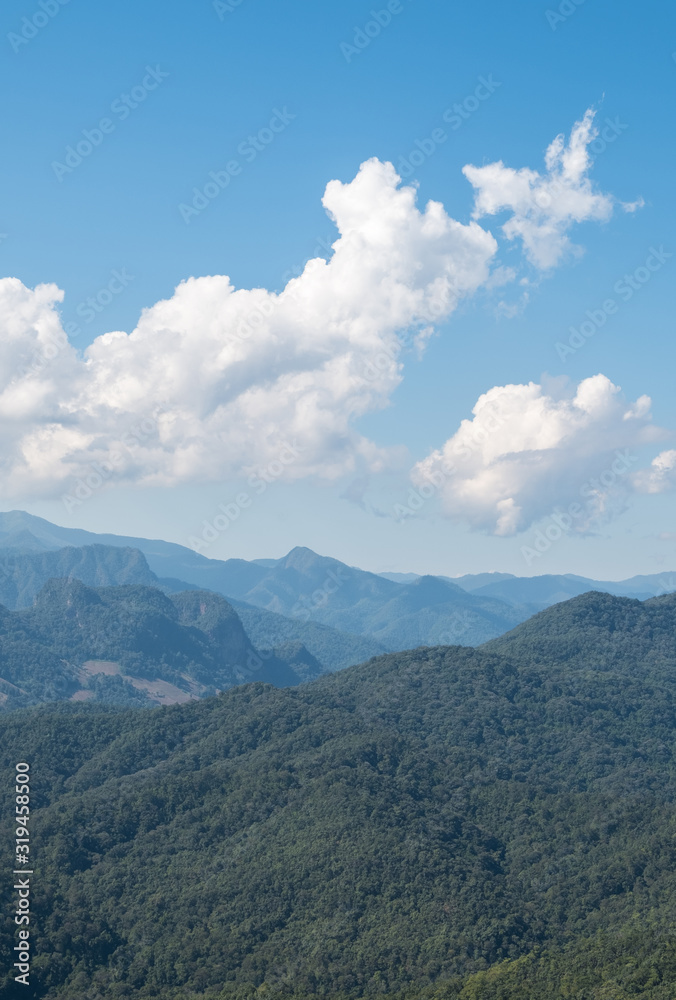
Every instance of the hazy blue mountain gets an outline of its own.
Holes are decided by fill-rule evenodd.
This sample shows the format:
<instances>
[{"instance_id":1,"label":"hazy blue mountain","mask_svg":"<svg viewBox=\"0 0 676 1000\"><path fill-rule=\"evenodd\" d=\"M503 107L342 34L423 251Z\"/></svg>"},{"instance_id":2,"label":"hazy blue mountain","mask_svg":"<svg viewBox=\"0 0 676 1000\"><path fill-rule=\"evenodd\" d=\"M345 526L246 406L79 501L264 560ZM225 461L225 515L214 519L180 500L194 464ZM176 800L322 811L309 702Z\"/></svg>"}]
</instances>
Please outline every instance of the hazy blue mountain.
<instances>
[{"instance_id":1,"label":"hazy blue mountain","mask_svg":"<svg viewBox=\"0 0 676 1000\"><path fill-rule=\"evenodd\" d=\"M533 610L553 605L590 591L600 591L644 600L663 590L658 578L643 577L644 590L626 581L619 583L597 581L572 575L544 575L529 578L513 578L480 586L472 591L473 595L491 597L520 606L527 606Z\"/></svg>"},{"instance_id":2,"label":"hazy blue mountain","mask_svg":"<svg viewBox=\"0 0 676 1000\"><path fill-rule=\"evenodd\" d=\"M444 577L455 584L470 592L492 583L496 583L508 580L514 580L518 578L512 574L496 572L485 572L477 574L468 574L455 578Z\"/></svg>"},{"instance_id":3,"label":"hazy blue mountain","mask_svg":"<svg viewBox=\"0 0 676 1000\"><path fill-rule=\"evenodd\" d=\"M222 573L224 562L207 558L182 545L164 541L90 532L82 529L57 526L46 520L20 511L13 511L8 513L0 513L0 548L21 549L20 539L26 543L24 551L55 550L70 546L78 547L97 544L139 549L145 556L151 570L160 578L171 578L227 595L227 591L222 584L229 583L234 570ZM230 560L234 563L244 563L244 567L254 565L240 560ZM32 542L28 545L26 533L30 534Z\"/></svg>"},{"instance_id":4,"label":"hazy blue mountain","mask_svg":"<svg viewBox=\"0 0 676 1000\"><path fill-rule=\"evenodd\" d=\"M573 575L547 575L525 578L499 573L468 575L459 578L439 577L434 578L457 589L440 596L429 584L416 591L420 577L407 582L391 578L397 574L380 575L363 571L299 546L280 559L228 560L209 559L186 547L164 541L95 534L77 529L63 528L19 511L0 515L0 549L27 546L26 551L96 544L138 548L145 555L149 568L169 590L176 590L184 580L187 586L211 591L296 620L326 625L346 633L367 637L390 650L445 641L471 644L489 640L546 606L592 590L643 598L676 589L676 573L663 573L617 582L597 581ZM420 604L420 594L429 595L429 603ZM467 605L461 590L475 602ZM303 641L301 633L285 637Z\"/></svg>"},{"instance_id":5,"label":"hazy blue mountain","mask_svg":"<svg viewBox=\"0 0 676 1000\"><path fill-rule=\"evenodd\" d=\"M586 592L598 591L645 600L650 597L676 591L676 572L665 572L657 574L637 576L621 581L601 581L572 574L542 575L531 577L518 577L511 574L495 573L471 574L451 579L454 583L473 593L496 598L515 605L527 605L533 608L543 608Z\"/></svg>"},{"instance_id":6,"label":"hazy blue mountain","mask_svg":"<svg viewBox=\"0 0 676 1000\"><path fill-rule=\"evenodd\" d=\"M71 547L50 551L38 551L24 552L13 549L0 550L0 604L12 610L31 606L36 596L50 578L74 578L89 586L102 587L126 584L157 585L157 577L149 568L145 558L138 549L99 545L91 545L78 548Z\"/></svg>"},{"instance_id":7,"label":"hazy blue mountain","mask_svg":"<svg viewBox=\"0 0 676 1000\"><path fill-rule=\"evenodd\" d=\"M263 648L273 648L291 641L301 641L310 653L320 661L326 671L338 670L362 662L387 651L385 646L373 639L341 631L319 623L289 618L232 598L231 603L235 607L247 633L256 647Z\"/></svg>"},{"instance_id":8,"label":"hazy blue mountain","mask_svg":"<svg viewBox=\"0 0 676 1000\"><path fill-rule=\"evenodd\" d=\"M139 550L101 544L53 550L19 551L14 548L0 549L0 604L11 610L30 607L38 593L52 577L76 579L89 586L112 586L124 584L138 584L156 587L169 594L202 589L197 585L170 578L158 578L150 569L144 556ZM321 667L314 673L343 668L387 651L382 644L361 636L349 634L319 624L288 618L240 602L247 632L256 648L272 649L290 642L304 642L310 655L319 660ZM235 579L242 561L232 560ZM244 577L250 564L244 563Z\"/></svg>"},{"instance_id":9,"label":"hazy blue mountain","mask_svg":"<svg viewBox=\"0 0 676 1000\"><path fill-rule=\"evenodd\" d=\"M319 556L307 548L298 547L270 567L260 567L265 573L249 591L234 595L249 603L281 614L327 625L342 631L370 637L389 651L443 643L477 644L500 634L528 616L529 608L516 609L504 602L472 595L448 581L429 576L415 579L413 583L403 584L346 565L334 559Z\"/></svg>"},{"instance_id":10,"label":"hazy blue mountain","mask_svg":"<svg viewBox=\"0 0 676 1000\"><path fill-rule=\"evenodd\" d=\"M350 567L333 558L321 556L304 547L296 547L271 567L263 570L264 574L249 590L234 595L248 602L278 613L311 618L341 628L346 626L330 619L345 618L344 612L348 612L351 631L362 632L361 628L352 626L362 618L362 602L384 602L399 592L399 585L374 574Z\"/></svg>"},{"instance_id":11,"label":"hazy blue mountain","mask_svg":"<svg viewBox=\"0 0 676 1000\"><path fill-rule=\"evenodd\" d=\"M424 576L407 585L400 585L398 591L383 605L373 608L365 622L367 631L391 651L425 645L476 645L502 633L528 616L528 610L513 608L501 601L488 598L475 597L449 581L433 576Z\"/></svg>"},{"instance_id":12,"label":"hazy blue mountain","mask_svg":"<svg viewBox=\"0 0 676 1000\"><path fill-rule=\"evenodd\" d=\"M676 592L676 572L668 572L646 575L638 575L623 581L607 584L609 592L620 595L629 596L639 593L649 593L653 596Z\"/></svg>"}]
</instances>

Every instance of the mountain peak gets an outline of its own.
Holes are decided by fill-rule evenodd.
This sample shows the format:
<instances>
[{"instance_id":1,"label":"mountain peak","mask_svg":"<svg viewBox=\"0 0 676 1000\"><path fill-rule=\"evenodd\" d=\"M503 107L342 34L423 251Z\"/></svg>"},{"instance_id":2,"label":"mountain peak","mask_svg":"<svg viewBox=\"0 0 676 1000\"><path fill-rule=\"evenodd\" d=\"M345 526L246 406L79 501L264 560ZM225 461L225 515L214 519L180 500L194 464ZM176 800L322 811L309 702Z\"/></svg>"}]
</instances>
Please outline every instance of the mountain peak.
<instances>
[{"instance_id":1,"label":"mountain peak","mask_svg":"<svg viewBox=\"0 0 676 1000\"><path fill-rule=\"evenodd\" d=\"M279 562L286 567L304 571L318 562L324 560L334 562L338 561L326 557L320 556L308 547L300 546L296 546Z\"/></svg>"}]
</instances>

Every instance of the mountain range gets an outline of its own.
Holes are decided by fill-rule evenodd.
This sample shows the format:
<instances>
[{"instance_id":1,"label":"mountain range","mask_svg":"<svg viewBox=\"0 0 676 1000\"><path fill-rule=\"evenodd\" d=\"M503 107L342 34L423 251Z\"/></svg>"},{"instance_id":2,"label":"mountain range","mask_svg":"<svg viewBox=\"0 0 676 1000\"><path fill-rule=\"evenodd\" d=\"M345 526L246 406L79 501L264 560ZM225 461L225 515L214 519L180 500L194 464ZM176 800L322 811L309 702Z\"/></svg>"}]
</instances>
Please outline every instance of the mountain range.
<instances>
[{"instance_id":1,"label":"mountain range","mask_svg":"<svg viewBox=\"0 0 676 1000\"><path fill-rule=\"evenodd\" d=\"M414 1000L672 1000L676 981L676 595L640 601L593 592L551 607L481 648L441 647L388 654L300 686L280 689L261 683L238 686L216 697L151 710L69 702L0 715L0 838L11 842L15 761L28 760L31 768L31 848L40 864L30 903L36 928L31 985L21 994L39 1000L238 1000L371 997ZM66 618L63 643L78 641L68 610L77 604L81 621L103 622L108 588L92 591L71 582L57 584ZM146 595L148 636L157 611L188 630L204 618L199 593L169 599L154 589ZM14 929L8 892L0 942L10 955ZM217 605L205 624L213 636L221 621ZM5 966L0 993L10 996L12 972Z\"/></svg>"},{"instance_id":2,"label":"mountain range","mask_svg":"<svg viewBox=\"0 0 676 1000\"><path fill-rule=\"evenodd\" d=\"M275 645L283 641L301 641L326 669L337 669L378 653L441 643L479 644L498 636L545 607L592 590L641 599L676 590L676 573L664 573L616 582L598 581L571 575L521 578L502 573L469 575L454 578L366 572L298 546L281 559L227 560L210 559L183 546L158 540L96 534L79 529L61 527L21 511L0 514L0 602L11 608L25 606L37 593L39 581L46 582L51 562L37 560L33 584L13 585L6 578L10 561L71 548L111 547L132 550L145 556L147 566L143 566L138 556L125 556L119 565L111 553L87 565L92 556L55 557L56 576L72 561L69 571L90 586L132 582L159 586L169 593L194 587L222 594L238 609L254 645ZM341 633L317 632L319 626Z\"/></svg>"}]
</instances>

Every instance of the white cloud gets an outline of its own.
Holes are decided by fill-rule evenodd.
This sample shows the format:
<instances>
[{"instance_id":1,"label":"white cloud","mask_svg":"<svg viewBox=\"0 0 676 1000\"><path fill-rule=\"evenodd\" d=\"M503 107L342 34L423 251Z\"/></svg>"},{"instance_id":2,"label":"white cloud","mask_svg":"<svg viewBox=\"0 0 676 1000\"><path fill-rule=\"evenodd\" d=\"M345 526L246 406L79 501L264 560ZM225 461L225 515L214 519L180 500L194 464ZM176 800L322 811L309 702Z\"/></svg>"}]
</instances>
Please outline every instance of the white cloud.
<instances>
[{"instance_id":1,"label":"white cloud","mask_svg":"<svg viewBox=\"0 0 676 1000\"><path fill-rule=\"evenodd\" d=\"M624 400L618 387L602 374L581 381L573 395L563 393L560 380L553 380L549 393L538 384L496 386L480 397L473 410L473 420L463 420L457 432L438 450L416 465L411 476L418 487L431 481L441 486L444 511L451 518L467 521L472 527L499 535L513 535L550 513L578 502L584 509L575 526L584 530L590 521L609 512L630 487L638 458L633 450L664 435L651 424L649 398L644 396L631 405Z\"/></svg>"},{"instance_id":2,"label":"white cloud","mask_svg":"<svg viewBox=\"0 0 676 1000\"><path fill-rule=\"evenodd\" d=\"M276 460L286 443L298 448L287 475L333 477L379 471L393 456L356 432L355 423L364 414L386 407L402 376L401 345L412 341L422 352L436 322L448 317L462 299L487 285L499 285L515 277L513 269L490 269L498 247L494 236L475 221L465 225L449 217L438 201L417 208L415 187L403 186L392 165L371 158L350 183L329 182L322 203L339 231L330 259L315 258L278 295L262 288L235 289L227 276L188 278L169 298L144 311L134 331L104 333L80 356L62 332L58 311L64 293L51 284L29 290L16 279L0 279L0 470L4 496L57 496L94 463L116 461L115 481L165 485L239 477L246 468ZM581 138L569 150L550 153L547 160L581 189ZM483 183L477 203L490 208L492 185ZM532 171L514 173L515 183L530 190ZM505 175L500 164L483 169ZM577 212L581 219L591 217L589 208ZM515 515L505 511L505 525Z\"/></svg>"},{"instance_id":3,"label":"white cloud","mask_svg":"<svg viewBox=\"0 0 676 1000\"><path fill-rule=\"evenodd\" d=\"M239 475L245 467L277 459L285 443L297 441L300 454L289 467L289 475L338 476L363 464L376 471L388 456L354 430L355 419L386 404L401 378L400 334L413 330L422 346L432 323L451 314L460 299L485 284L497 245L492 235L473 222L466 226L448 217L440 203L430 202L423 211L417 209L415 188L402 186L392 166L374 159L364 163L352 183L329 182L323 203L339 232L330 262L317 257L277 295L264 289L236 290L225 276L191 278L180 285L171 298L145 310L133 333L112 332L99 337L80 358L64 340L55 306L64 296L52 285L29 290L14 278L0 281L0 316L5 332L0 363L0 425L3 443L3 484L7 494L54 493L93 462L109 461L111 452L120 454L118 476L144 483L169 484ZM123 441L138 420L155 421L157 426L130 452ZM36 365L32 356L43 354L50 337L57 345L55 359ZM22 358L37 370L21 373Z\"/></svg>"},{"instance_id":4,"label":"white cloud","mask_svg":"<svg viewBox=\"0 0 676 1000\"><path fill-rule=\"evenodd\" d=\"M594 126L594 111L588 110L583 119L574 125L567 146L563 135L558 135L545 152L545 174L526 168L517 170L506 166L501 161L481 167L466 166L463 172L475 189L474 218L478 219L507 210L513 214L501 228L508 240L521 239L529 260L540 269L548 269L559 263L565 254L580 250L569 241L568 232L573 224L589 220L604 221L611 217L615 203L612 197L595 190L588 176L592 161L588 148L598 134ZM641 200L621 207L632 212L642 204Z\"/></svg>"},{"instance_id":5,"label":"white cloud","mask_svg":"<svg viewBox=\"0 0 676 1000\"><path fill-rule=\"evenodd\" d=\"M662 493L670 491L676 487L676 450L667 450L660 453L652 462L649 468L637 471L633 477L633 482L636 492L652 494Z\"/></svg>"}]
</instances>

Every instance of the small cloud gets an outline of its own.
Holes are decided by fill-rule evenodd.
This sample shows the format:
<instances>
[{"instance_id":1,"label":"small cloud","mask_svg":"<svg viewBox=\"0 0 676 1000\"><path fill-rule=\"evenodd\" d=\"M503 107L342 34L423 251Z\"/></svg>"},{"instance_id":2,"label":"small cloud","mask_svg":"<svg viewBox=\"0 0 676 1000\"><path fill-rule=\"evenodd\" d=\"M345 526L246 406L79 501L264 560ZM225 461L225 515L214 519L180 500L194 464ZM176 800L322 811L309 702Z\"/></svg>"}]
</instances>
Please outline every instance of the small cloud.
<instances>
[{"instance_id":1,"label":"small cloud","mask_svg":"<svg viewBox=\"0 0 676 1000\"><path fill-rule=\"evenodd\" d=\"M594 125L595 112L590 108L581 120L574 125L567 145L563 134L557 136L547 149L545 155L546 172L542 173L528 168L516 169L508 167L501 161L481 167L467 165L463 172L475 189L475 204L473 218L478 219L507 210L513 213L501 229L508 240L521 240L530 263L543 271L558 264L566 254L579 254L581 249L570 242L568 232L573 224L589 220L606 221L613 215L614 198L596 190L587 176L593 162L587 147L599 135ZM631 211L640 206L637 202L625 209Z\"/></svg>"},{"instance_id":2,"label":"small cloud","mask_svg":"<svg viewBox=\"0 0 676 1000\"><path fill-rule=\"evenodd\" d=\"M632 213L644 207L645 203L644 199L641 197L635 201L631 202L620 202L621 207L624 211L628 213Z\"/></svg>"},{"instance_id":3,"label":"small cloud","mask_svg":"<svg viewBox=\"0 0 676 1000\"><path fill-rule=\"evenodd\" d=\"M576 530L587 531L591 522L617 514L626 504L625 497L637 481L632 472L639 460L634 450L664 434L650 422L650 399L644 396L632 404L625 401L618 387L602 374L581 381L572 395L561 380L549 379L542 384L496 386L481 396L473 409L473 419L465 420L445 444L413 467L413 483L432 482L438 484L446 516L469 523L471 527L497 535L514 535L556 510L577 503L585 508L585 516L576 521ZM653 462L660 475L671 475L676 461L676 452L667 452Z\"/></svg>"},{"instance_id":4,"label":"small cloud","mask_svg":"<svg viewBox=\"0 0 676 1000\"><path fill-rule=\"evenodd\" d=\"M667 450L662 452L654 459L648 469L638 471L633 478L634 486L637 492L651 494L670 492L676 485L676 450Z\"/></svg>"}]
</instances>

